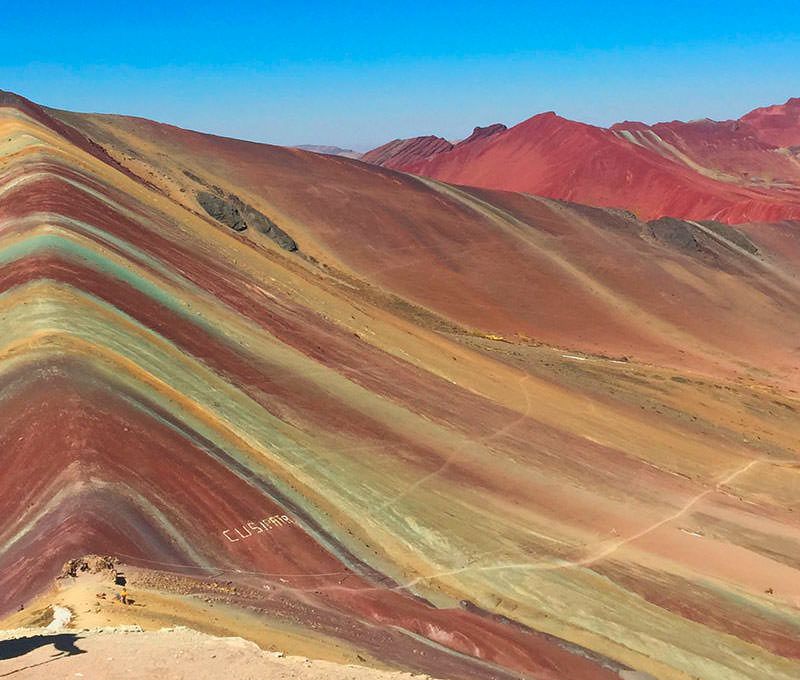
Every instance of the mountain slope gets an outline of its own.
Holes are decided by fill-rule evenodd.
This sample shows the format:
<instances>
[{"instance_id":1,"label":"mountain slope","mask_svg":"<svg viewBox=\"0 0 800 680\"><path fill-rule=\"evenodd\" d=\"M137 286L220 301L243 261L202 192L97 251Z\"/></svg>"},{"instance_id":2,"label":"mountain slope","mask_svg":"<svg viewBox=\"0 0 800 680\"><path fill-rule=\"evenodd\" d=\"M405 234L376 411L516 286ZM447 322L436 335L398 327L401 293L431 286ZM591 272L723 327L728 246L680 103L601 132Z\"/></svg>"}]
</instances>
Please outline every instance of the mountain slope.
<instances>
[{"instance_id":1,"label":"mountain slope","mask_svg":"<svg viewBox=\"0 0 800 680\"><path fill-rule=\"evenodd\" d=\"M742 121L752 127L756 132L759 138L766 143L779 147L793 147L800 146L800 98L791 98L784 104L758 108L742 117Z\"/></svg>"},{"instance_id":2,"label":"mountain slope","mask_svg":"<svg viewBox=\"0 0 800 680\"><path fill-rule=\"evenodd\" d=\"M774 146L775 140L788 141L793 133L800 135L793 99L783 107L773 107L763 126L775 125L782 132L761 131L755 123L757 111L737 121L656 124L622 123L606 129L566 120L552 113L540 114L511 128L448 148L442 139L436 148L424 154L408 154L402 150L420 145L416 140L397 141L363 155L364 161L459 184L531 193L592 204L629 209L645 220L667 215L692 219L713 219L728 223L797 219L800 214L800 162L795 151Z\"/></svg>"},{"instance_id":3,"label":"mountain slope","mask_svg":"<svg viewBox=\"0 0 800 680\"><path fill-rule=\"evenodd\" d=\"M138 119L53 112L17 102L0 108L0 466L0 611L9 613L23 603L34 612L65 561L90 553L114 555L133 568L159 571L160 591L136 618L173 601L198 610L222 587L241 616L227 633L255 638L262 625L288 628L394 667L454 678L540 678L723 677L797 677L799 526L795 516L798 301L793 225L749 226L743 231L679 220L643 223L626 214L503 192L464 190L340 158L208 136ZM298 250L282 249L273 228L293 238ZM206 192L222 207L212 216L199 199Z\"/></svg>"}]
</instances>

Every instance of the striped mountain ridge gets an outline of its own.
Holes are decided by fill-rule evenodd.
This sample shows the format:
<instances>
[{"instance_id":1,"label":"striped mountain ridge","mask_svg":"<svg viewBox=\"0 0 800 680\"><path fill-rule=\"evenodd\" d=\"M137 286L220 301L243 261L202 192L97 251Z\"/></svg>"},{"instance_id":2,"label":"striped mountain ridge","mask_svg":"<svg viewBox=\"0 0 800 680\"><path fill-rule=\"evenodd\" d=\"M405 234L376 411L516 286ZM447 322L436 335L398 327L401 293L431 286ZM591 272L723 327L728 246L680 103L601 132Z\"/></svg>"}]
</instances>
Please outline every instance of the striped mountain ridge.
<instances>
[{"instance_id":1,"label":"striped mountain ridge","mask_svg":"<svg viewBox=\"0 0 800 680\"><path fill-rule=\"evenodd\" d=\"M323 646L353 649L383 665L457 678L572 678L796 677L800 665L797 563L800 547L795 505L797 420L797 224L751 225L734 232L709 223L641 222L629 215L516 194L456 188L346 159L207 136L136 119L49 111L18 97L0 97L0 588L0 616L37 605L66 561L89 553L115 555L131 566L193 579L198 592L221 577L239 590L227 605L257 612L266 625L292 626ZM298 252L284 251L256 228L234 231L204 212L196 197L208 190L269 217L297 241Z\"/></svg>"}]
</instances>

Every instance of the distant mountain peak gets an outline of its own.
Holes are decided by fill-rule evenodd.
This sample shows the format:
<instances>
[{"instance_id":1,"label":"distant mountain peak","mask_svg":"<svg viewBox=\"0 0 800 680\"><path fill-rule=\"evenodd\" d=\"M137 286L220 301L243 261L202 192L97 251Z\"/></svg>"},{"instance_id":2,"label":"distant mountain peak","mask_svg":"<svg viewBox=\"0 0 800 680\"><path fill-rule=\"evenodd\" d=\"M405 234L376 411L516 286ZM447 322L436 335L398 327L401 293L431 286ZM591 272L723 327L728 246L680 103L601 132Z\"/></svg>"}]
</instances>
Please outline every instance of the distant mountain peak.
<instances>
[{"instance_id":1,"label":"distant mountain peak","mask_svg":"<svg viewBox=\"0 0 800 680\"><path fill-rule=\"evenodd\" d=\"M434 136L396 140L363 155L364 161L452 183L533 194L610 207L624 207L647 219L669 214L692 219L715 219L731 223L762 220L795 219L800 215L800 171L790 149L800 146L800 97L783 104L757 109L738 120L715 121L707 117L692 121L672 121L650 125L636 121L619 122L607 128L567 119L552 111L541 112L509 128L500 124L475 128L470 136L455 144ZM790 153L776 153L779 147L789 147Z\"/></svg>"},{"instance_id":2,"label":"distant mountain peak","mask_svg":"<svg viewBox=\"0 0 800 680\"><path fill-rule=\"evenodd\" d=\"M363 161L378 165L384 165L388 167L398 167L425 160L443 152L450 151L454 146L451 142L441 137L429 135L405 139L396 139L366 153L362 157Z\"/></svg>"},{"instance_id":3,"label":"distant mountain peak","mask_svg":"<svg viewBox=\"0 0 800 680\"><path fill-rule=\"evenodd\" d=\"M337 146L325 145L297 145L294 148L324 155L338 156L355 159L361 158L362 153L349 149L342 148Z\"/></svg>"},{"instance_id":4,"label":"distant mountain peak","mask_svg":"<svg viewBox=\"0 0 800 680\"><path fill-rule=\"evenodd\" d=\"M755 131L759 139L779 147L792 147L800 145L800 97L789 98L784 104L778 104L755 109L744 116L740 120L750 125Z\"/></svg>"},{"instance_id":5,"label":"distant mountain peak","mask_svg":"<svg viewBox=\"0 0 800 680\"><path fill-rule=\"evenodd\" d=\"M479 140L488 138L496 134L503 132L507 130L507 126L501 123L495 123L487 126L478 126L474 127L472 134L468 137L460 141L456 146L461 146L466 144L470 144Z\"/></svg>"}]
</instances>

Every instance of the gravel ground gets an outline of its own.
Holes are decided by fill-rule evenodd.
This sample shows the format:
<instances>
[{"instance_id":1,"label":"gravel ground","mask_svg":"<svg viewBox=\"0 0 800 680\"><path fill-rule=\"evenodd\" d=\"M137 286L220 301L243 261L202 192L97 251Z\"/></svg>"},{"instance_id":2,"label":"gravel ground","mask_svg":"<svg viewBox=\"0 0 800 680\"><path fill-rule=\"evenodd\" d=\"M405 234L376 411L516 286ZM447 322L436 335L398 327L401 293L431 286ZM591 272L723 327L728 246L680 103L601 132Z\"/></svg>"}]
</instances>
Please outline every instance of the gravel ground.
<instances>
[{"instance_id":1,"label":"gravel ground","mask_svg":"<svg viewBox=\"0 0 800 680\"><path fill-rule=\"evenodd\" d=\"M144 632L136 626L91 629L23 629L0 631L0 678L53 680L59 678L111 679L122 678L180 680L256 679L261 680L305 679L311 680L430 680L428 676L383 671L356 666L348 666L263 651L254 643L238 638L222 638L210 636L187 628L169 628L158 631Z\"/></svg>"}]
</instances>

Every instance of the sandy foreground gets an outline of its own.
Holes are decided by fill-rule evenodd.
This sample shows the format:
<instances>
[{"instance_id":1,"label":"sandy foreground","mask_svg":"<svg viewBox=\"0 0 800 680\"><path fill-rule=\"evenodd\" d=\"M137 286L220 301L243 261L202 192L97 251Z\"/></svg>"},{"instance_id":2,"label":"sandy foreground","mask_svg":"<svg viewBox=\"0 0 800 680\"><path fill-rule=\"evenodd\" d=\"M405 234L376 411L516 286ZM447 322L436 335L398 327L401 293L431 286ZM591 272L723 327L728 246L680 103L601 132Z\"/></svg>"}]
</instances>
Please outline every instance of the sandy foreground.
<instances>
[{"instance_id":1,"label":"sandy foreground","mask_svg":"<svg viewBox=\"0 0 800 680\"><path fill-rule=\"evenodd\" d=\"M292 678L338 680L433 680L427 675L417 675L376 667L369 655L333 645L327 641L305 638L247 615L245 611L226 607L223 598L212 603L173 592L154 573L127 568L129 606L121 605L117 596L121 589L113 584L114 570L108 568L108 559L92 557L77 576L62 575L37 602L0 622L0 679L43 678L50 680L65 678L110 679L118 678L201 679L275 679ZM147 590L137 585L146 576L163 590Z\"/></svg>"},{"instance_id":2,"label":"sandy foreground","mask_svg":"<svg viewBox=\"0 0 800 680\"><path fill-rule=\"evenodd\" d=\"M255 644L244 639L215 637L185 627L167 628L156 631L143 631L136 626L87 629L53 628L0 630L0 678L47 678L108 678L215 679L219 678L240 679L254 678L276 680L295 678L335 680L400 680L414 678L422 680L430 677L306 659L262 650Z\"/></svg>"}]
</instances>

